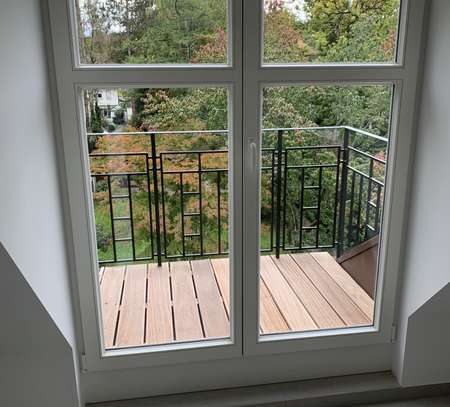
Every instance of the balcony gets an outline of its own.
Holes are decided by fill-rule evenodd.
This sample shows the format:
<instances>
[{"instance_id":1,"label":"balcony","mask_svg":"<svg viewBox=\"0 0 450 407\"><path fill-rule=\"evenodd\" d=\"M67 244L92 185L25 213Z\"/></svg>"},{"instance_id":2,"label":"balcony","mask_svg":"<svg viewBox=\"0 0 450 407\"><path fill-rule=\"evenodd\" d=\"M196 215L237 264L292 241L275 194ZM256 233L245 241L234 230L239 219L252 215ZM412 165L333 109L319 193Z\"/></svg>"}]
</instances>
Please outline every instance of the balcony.
<instances>
[{"instance_id":1,"label":"balcony","mask_svg":"<svg viewBox=\"0 0 450 407\"><path fill-rule=\"evenodd\" d=\"M90 134L90 155L93 202L96 219L101 303L105 344L107 348L116 348L229 337L230 295L228 256L228 150L218 142L213 149L160 149L157 137L177 137L185 133L202 137L227 137L227 131L206 132L144 132L118 135L148 140L148 151L117 151L117 145L109 152L99 140L117 135ZM347 126L263 130L263 145L261 154L261 193L260 334L267 334L372 325L378 244L383 202L387 139Z\"/></svg>"}]
</instances>

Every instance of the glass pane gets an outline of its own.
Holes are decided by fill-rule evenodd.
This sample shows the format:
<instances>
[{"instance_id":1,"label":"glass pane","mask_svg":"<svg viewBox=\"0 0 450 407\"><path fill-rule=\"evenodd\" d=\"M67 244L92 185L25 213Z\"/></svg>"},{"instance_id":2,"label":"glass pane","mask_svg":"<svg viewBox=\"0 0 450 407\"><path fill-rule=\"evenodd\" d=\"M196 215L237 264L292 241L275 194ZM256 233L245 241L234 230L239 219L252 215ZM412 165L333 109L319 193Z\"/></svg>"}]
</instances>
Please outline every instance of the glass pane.
<instances>
[{"instance_id":1,"label":"glass pane","mask_svg":"<svg viewBox=\"0 0 450 407\"><path fill-rule=\"evenodd\" d=\"M260 321L260 331L262 335L285 332L296 332L372 325L377 274L378 248L383 209L386 167L389 137L390 111L393 89L391 85L331 86L309 86L268 87L264 89L262 147L261 190Z\"/></svg>"},{"instance_id":2,"label":"glass pane","mask_svg":"<svg viewBox=\"0 0 450 407\"><path fill-rule=\"evenodd\" d=\"M227 0L75 0L80 58L82 64L169 64L227 63Z\"/></svg>"},{"instance_id":3,"label":"glass pane","mask_svg":"<svg viewBox=\"0 0 450 407\"><path fill-rule=\"evenodd\" d=\"M400 0L264 0L264 63L334 63L395 62L396 58L398 23L399 18Z\"/></svg>"},{"instance_id":4,"label":"glass pane","mask_svg":"<svg viewBox=\"0 0 450 407\"><path fill-rule=\"evenodd\" d=\"M228 121L227 90L223 88L153 89L92 89L84 91L84 99L99 267L100 299L106 349L223 338L230 337L230 295L228 217Z\"/></svg>"}]
</instances>

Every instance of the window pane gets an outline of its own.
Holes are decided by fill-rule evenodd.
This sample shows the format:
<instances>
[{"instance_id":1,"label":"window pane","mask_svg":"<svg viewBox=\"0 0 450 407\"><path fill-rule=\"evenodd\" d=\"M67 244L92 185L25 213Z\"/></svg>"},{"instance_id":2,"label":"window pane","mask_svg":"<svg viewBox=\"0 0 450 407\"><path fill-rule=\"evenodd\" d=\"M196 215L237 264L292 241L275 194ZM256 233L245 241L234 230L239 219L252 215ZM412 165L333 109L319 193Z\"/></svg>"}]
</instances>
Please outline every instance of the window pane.
<instances>
[{"instance_id":1,"label":"window pane","mask_svg":"<svg viewBox=\"0 0 450 407\"><path fill-rule=\"evenodd\" d=\"M395 62L400 0L264 0L264 63L334 63Z\"/></svg>"},{"instance_id":2,"label":"window pane","mask_svg":"<svg viewBox=\"0 0 450 407\"><path fill-rule=\"evenodd\" d=\"M80 56L81 64L168 64L227 63L227 0L75 0Z\"/></svg>"},{"instance_id":3,"label":"window pane","mask_svg":"<svg viewBox=\"0 0 450 407\"><path fill-rule=\"evenodd\" d=\"M392 92L392 85L322 86L300 86L268 87L264 89L263 112L261 187L260 325L261 334L285 333L372 325L377 274L378 249L382 220Z\"/></svg>"},{"instance_id":4,"label":"window pane","mask_svg":"<svg viewBox=\"0 0 450 407\"><path fill-rule=\"evenodd\" d=\"M230 277L228 253L229 249L228 121L227 90L223 88L180 88L152 89L85 89L84 98L86 123L99 270L100 299L106 349L225 338L230 337Z\"/></svg>"}]
</instances>

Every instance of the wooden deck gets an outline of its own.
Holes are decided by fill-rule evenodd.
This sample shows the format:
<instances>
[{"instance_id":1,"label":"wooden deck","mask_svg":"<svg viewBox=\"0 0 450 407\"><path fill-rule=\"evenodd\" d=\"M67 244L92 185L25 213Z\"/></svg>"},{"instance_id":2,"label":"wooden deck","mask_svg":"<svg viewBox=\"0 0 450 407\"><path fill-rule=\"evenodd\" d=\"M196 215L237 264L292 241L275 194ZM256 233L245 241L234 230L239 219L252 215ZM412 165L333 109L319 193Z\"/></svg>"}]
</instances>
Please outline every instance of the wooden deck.
<instances>
[{"instance_id":1,"label":"wooden deck","mask_svg":"<svg viewBox=\"0 0 450 407\"><path fill-rule=\"evenodd\" d=\"M105 343L107 348L148 345L183 341L228 337L230 331L229 322L230 308L228 259L201 259L203 260L170 262L158 267L154 264L119 266L101 268L99 273ZM277 259L273 256L261 256L261 281L260 292L261 304L260 327L263 334L368 325L372 325L373 300L327 252L306 254L286 254Z\"/></svg>"}]
</instances>

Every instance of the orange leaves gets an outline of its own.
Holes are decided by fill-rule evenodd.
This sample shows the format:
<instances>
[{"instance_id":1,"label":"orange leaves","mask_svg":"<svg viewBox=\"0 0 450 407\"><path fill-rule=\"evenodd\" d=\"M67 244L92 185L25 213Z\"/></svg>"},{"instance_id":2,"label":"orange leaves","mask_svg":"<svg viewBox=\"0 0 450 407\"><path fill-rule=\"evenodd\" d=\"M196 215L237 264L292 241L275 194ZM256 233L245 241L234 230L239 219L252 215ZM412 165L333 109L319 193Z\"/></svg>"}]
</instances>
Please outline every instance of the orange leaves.
<instances>
[{"instance_id":1,"label":"orange leaves","mask_svg":"<svg viewBox=\"0 0 450 407\"><path fill-rule=\"evenodd\" d=\"M224 28L219 28L210 38L208 42L197 50L191 60L192 63L222 63L226 60L227 50L227 37L226 32Z\"/></svg>"}]
</instances>

